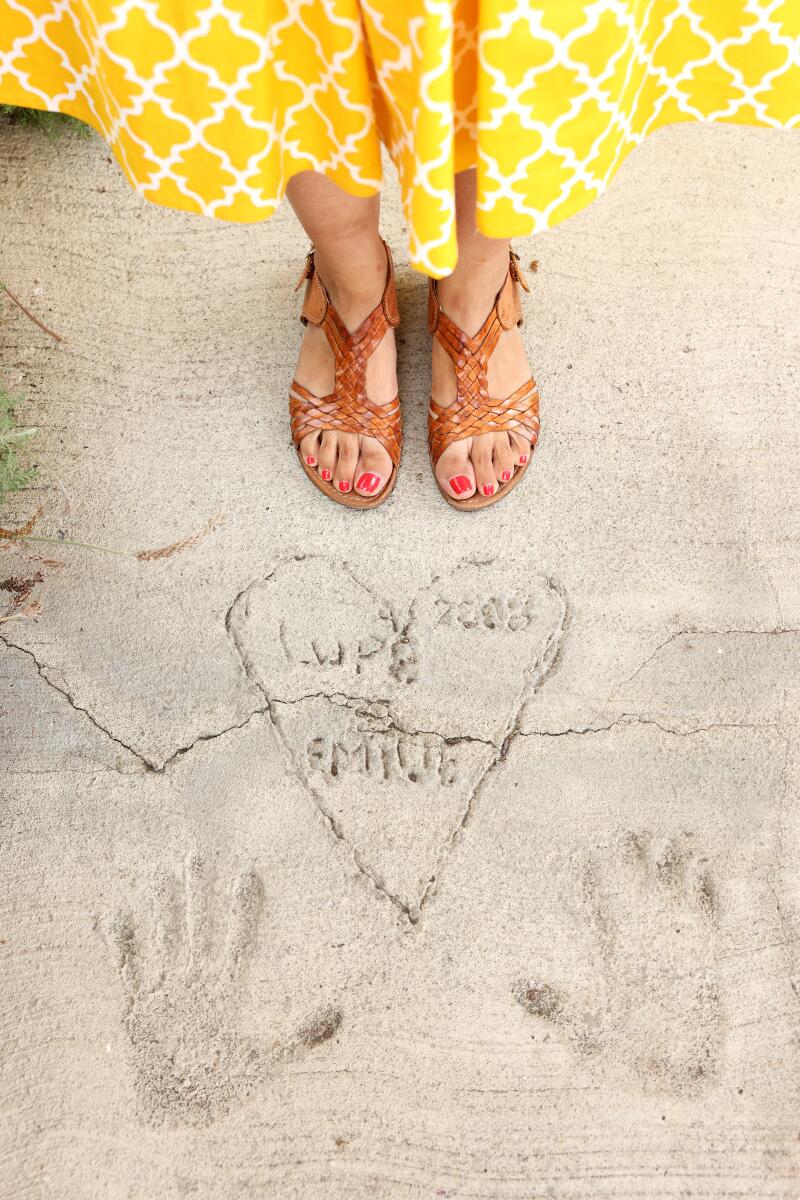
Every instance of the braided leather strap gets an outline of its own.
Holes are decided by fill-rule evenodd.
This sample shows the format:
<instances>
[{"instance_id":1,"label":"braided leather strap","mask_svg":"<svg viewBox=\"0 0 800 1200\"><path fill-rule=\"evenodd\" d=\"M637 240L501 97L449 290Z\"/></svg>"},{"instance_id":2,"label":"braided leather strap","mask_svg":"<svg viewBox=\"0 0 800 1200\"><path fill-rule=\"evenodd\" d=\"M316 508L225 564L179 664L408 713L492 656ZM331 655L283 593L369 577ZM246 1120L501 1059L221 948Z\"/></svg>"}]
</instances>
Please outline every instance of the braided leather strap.
<instances>
[{"instance_id":1,"label":"braided leather strap","mask_svg":"<svg viewBox=\"0 0 800 1200\"><path fill-rule=\"evenodd\" d=\"M315 269L313 248L309 253L297 288L308 280L301 320L323 328L334 355L335 379L333 392L323 398L315 396L295 380L291 384L290 401L291 433L296 447L307 434L320 430L347 432L375 438L383 445L396 467L400 458L402 439L399 397L386 404L376 404L368 399L365 385L367 362L388 329L399 324L392 257L388 246L384 243L387 256L387 281L381 301L352 335L334 308Z\"/></svg>"},{"instance_id":2,"label":"braided leather strap","mask_svg":"<svg viewBox=\"0 0 800 1200\"><path fill-rule=\"evenodd\" d=\"M429 280L428 324L430 330L449 355L455 366L457 397L449 406L441 405L431 397L428 428L430 453L434 467L445 448L455 441L480 434L514 430L535 445L539 431L539 396L537 387L532 377L506 399L493 399L488 396L488 363L504 331L523 323L518 287L530 290L518 264L518 256L511 251L508 274L491 311L476 334L470 338L444 313L439 300L436 282Z\"/></svg>"}]
</instances>

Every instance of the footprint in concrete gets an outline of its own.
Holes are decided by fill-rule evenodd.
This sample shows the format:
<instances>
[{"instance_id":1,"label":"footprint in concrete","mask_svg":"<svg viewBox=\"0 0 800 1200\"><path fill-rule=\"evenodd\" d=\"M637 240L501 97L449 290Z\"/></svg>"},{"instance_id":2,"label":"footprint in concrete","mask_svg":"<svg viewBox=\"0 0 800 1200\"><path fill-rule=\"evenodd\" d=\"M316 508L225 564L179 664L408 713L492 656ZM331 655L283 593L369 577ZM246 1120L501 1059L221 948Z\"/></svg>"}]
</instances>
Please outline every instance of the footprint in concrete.
<instances>
[{"instance_id":1,"label":"footprint in concrete","mask_svg":"<svg viewBox=\"0 0 800 1200\"><path fill-rule=\"evenodd\" d=\"M347 842L360 869L413 920L436 879L439 865L465 817L479 783L496 762L522 707L549 671L564 632L565 598L551 581L510 564L466 564L421 589L402 613L358 580L346 565L312 556L281 562L267 578L254 584L238 597L228 616L228 629L246 672L268 700L274 724L295 769L339 839Z\"/></svg>"},{"instance_id":2,"label":"footprint in concrete","mask_svg":"<svg viewBox=\"0 0 800 1200\"><path fill-rule=\"evenodd\" d=\"M187 857L181 877L166 872L155 882L153 920L139 920L130 912L117 912L104 929L127 999L124 1023L130 1046L138 1094L146 1120L156 1124L205 1125L219 1118L263 1087L279 1060L323 1043L335 1034L342 1020L340 1011L329 1007L310 1015L288 1039L268 1041L246 1035L239 1027L244 984L257 942L264 901L262 882L256 872L244 870L233 879L223 903L219 905L210 870L197 854Z\"/></svg>"},{"instance_id":3,"label":"footprint in concrete","mask_svg":"<svg viewBox=\"0 0 800 1200\"><path fill-rule=\"evenodd\" d=\"M725 1019L713 965L713 942L716 919L716 889L707 862L693 850L690 836L654 838L645 833L625 832L605 855L573 855L557 873L562 885L561 909L551 917L553 929L545 934L545 943L554 947L551 961L515 983L515 1000L540 1023L545 1037L549 1031L568 1041L601 1079L642 1091L692 1094L712 1085L719 1075L724 1042Z\"/></svg>"}]
</instances>

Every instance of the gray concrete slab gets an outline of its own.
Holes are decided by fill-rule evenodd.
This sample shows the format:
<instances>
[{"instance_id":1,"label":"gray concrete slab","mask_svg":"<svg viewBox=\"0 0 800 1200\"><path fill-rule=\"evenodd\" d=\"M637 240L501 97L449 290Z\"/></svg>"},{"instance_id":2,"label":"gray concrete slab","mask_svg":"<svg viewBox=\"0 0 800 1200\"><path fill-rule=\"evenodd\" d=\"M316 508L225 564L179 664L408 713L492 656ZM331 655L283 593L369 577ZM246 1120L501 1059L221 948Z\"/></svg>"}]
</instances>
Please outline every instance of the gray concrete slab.
<instances>
[{"instance_id":1,"label":"gray concrete slab","mask_svg":"<svg viewBox=\"0 0 800 1200\"><path fill-rule=\"evenodd\" d=\"M2 550L0 576L32 577L41 615L0 625L0 854L4 879L0 1198L433 1197L797 1197L800 968L798 441L799 142L793 135L720 126L662 130L629 160L609 193L578 218L516 248L539 261L526 330L543 397L543 434L532 470L507 503L467 517L444 506L426 465L424 420L428 366L424 279L409 269L394 183L387 179L385 229L400 262L400 379L407 439L400 482L389 503L369 515L333 507L308 486L291 453L284 401L300 336L290 292L306 245L288 210L261 227L223 226L148 206L124 185L102 142L5 128L0 136L0 274L66 340L58 347L7 306L0 319L3 379L28 397L22 417L38 426L39 483L3 512L6 525L42 506L41 534L135 553L208 534L170 557L139 559L55 545Z\"/></svg>"}]
</instances>

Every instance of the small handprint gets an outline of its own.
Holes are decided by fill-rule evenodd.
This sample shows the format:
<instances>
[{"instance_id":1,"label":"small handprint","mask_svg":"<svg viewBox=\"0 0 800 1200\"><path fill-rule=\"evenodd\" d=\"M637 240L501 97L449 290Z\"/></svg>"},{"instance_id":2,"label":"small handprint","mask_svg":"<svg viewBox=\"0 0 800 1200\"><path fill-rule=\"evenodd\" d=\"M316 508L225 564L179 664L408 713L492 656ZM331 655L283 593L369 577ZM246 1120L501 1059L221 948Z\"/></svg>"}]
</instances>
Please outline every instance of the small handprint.
<instances>
[{"instance_id":1,"label":"small handprint","mask_svg":"<svg viewBox=\"0 0 800 1200\"><path fill-rule=\"evenodd\" d=\"M115 914L106 931L128 1004L124 1023L130 1043L139 1095L145 1115L152 1122L193 1125L210 1123L250 1097L263 1083L277 1060L298 1049L317 1045L334 1035L341 1022L341 1013L329 1008L312 1015L290 1039L268 1041L247 1035L238 1027L243 985L256 947L264 902L263 884L255 871L243 870L232 881L222 905L217 906L211 873L203 860L193 853L186 859L181 877L166 873L156 882L153 922L138 922L130 912Z\"/></svg>"},{"instance_id":2,"label":"small handprint","mask_svg":"<svg viewBox=\"0 0 800 1200\"><path fill-rule=\"evenodd\" d=\"M553 963L515 983L514 996L523 1008L561 1036L604 1078L621 1077L621 1081L646 1091L693 1092L712 1082L719 1072L725 1021L711 961L716 913L715 887L705 860L693 853L688 836L655 839L646 834L625 832L606 855L573 855L560 875L564 883L558 943L571 947L571 963Z\"/></svg>"}]
</instances>

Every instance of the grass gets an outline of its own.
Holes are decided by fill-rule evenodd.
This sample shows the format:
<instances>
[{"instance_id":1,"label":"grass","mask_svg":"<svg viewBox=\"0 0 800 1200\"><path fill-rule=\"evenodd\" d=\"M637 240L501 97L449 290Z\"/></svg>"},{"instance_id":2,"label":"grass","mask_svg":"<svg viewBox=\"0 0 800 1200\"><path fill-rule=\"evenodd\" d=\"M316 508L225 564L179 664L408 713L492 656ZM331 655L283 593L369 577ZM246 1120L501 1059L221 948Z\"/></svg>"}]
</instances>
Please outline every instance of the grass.
<instances>
[{"instance_id":1,"label":"grass","mask_svg":"<svg viewBox=\"0 0 800 1200\"><path fill-rule=\"evenodd\" d=\"M2 508L7 496L28 487L36 476L36 468L25 464L24 448L37 431L33 428L20 428L15 415L15 405L19 404L21 398L12 396L0 382L0 508ZM0 104L0 124L23 125L43 131L51 138L56 138L69 129L75 129L86 135L90 135L92 131L88 125L68 115L6 104ZM37 319L15 300L24 313L57 339L61 340L40 323ZM0 297L6 290L0 282Z\"/></svg>"},{"instance_id":2,"label":"grass","mask_svg":"<svg viewBox=\"0 0 800 1200\"><path fill-rule=\"evenodd\" d=\"M30 485L36 474L36 467L27 466L22 455L25 445L37 432L35 428L23 428L18 425L15 416L15 405L20 399L13 396L0 384L0 509L9 493L21 490Z\"/></svg>"},{"instance_id":3,"label":"grass","mask_svg":"<svg viewBox=\"0 0 800 1200\"><path fill-rule=\"evenodd\" d=\"M5 104L0 104L0 119L12 125L23 125L41 130L52 138L58 138L66 129L74 129L84 136L89 136L92 132L91 127L81 121L66 114L51 112Z\"/></svg>"},{"instance_id":4,"label":"grass","mask_svg":"<svg viewBox=\"0 0 800 1200\"><path fill-rule=\"evenodd\" d=\"M8 495L28 487L36 476L36 468L27 465L24 459L24 451L26 444L37 432L36 428L19 426L16 419L15 408L22 398L13 396L0 381L0 508L1 510ZM7 291L0 281L0 301Z\"/></svg>"}]
</instances>

